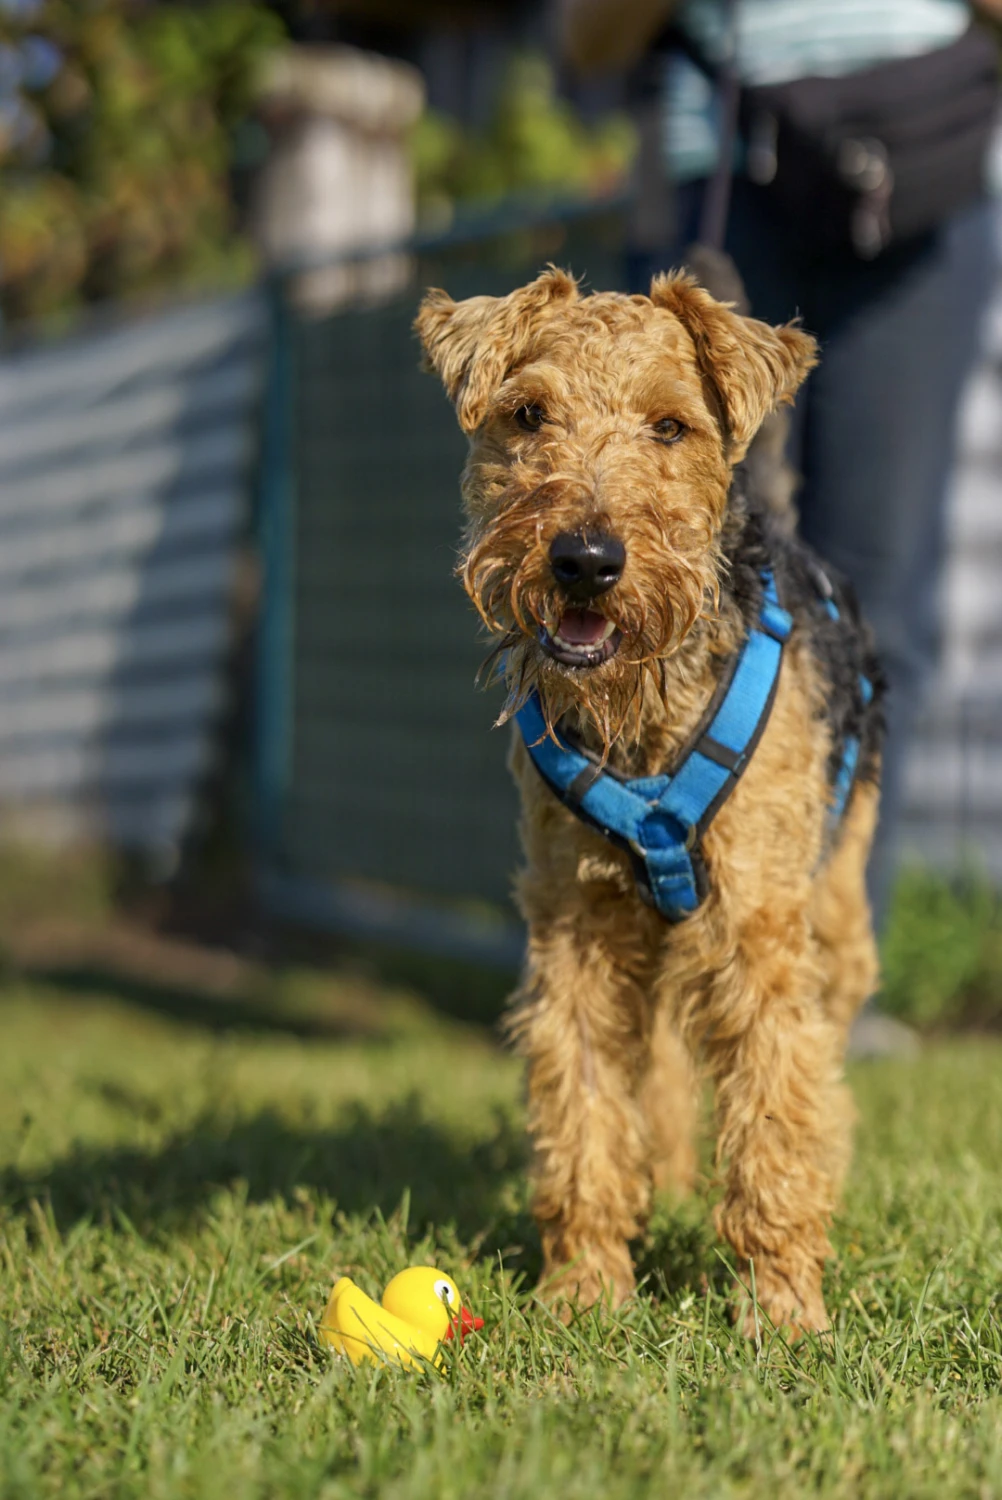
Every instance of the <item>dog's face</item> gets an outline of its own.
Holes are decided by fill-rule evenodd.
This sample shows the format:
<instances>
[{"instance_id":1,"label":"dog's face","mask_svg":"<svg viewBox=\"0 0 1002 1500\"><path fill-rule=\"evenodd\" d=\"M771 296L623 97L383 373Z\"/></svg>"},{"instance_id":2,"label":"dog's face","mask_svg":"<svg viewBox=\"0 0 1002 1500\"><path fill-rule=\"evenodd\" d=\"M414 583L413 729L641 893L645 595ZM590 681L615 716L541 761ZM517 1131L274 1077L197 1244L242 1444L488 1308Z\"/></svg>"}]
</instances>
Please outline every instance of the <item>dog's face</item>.
<instances>
[{"instance_id":1,"label":"dog's face","mask_svg":"<svg viewBox=\"0 0 1002 1500\"><path fill-rule=\"evenodd\" d=\"M814 362L815 342L795 327L776 329L734 313L682 274L658 277L649 297L599 293L582 298L572 277L552 269L506 298L477 297L457 304L440 291L425 296L416 324L430 365L440 375L472 446L461 484L468 520L461 569L467 591L490 629L503 639L514 703L529 686L537 685L551 724L574 703L587 710L608 742L620 707L632 702L645 669L671 654L716 596L719 538L731 473L766 414L795 391Z\"/></svg>"}]
</instances>

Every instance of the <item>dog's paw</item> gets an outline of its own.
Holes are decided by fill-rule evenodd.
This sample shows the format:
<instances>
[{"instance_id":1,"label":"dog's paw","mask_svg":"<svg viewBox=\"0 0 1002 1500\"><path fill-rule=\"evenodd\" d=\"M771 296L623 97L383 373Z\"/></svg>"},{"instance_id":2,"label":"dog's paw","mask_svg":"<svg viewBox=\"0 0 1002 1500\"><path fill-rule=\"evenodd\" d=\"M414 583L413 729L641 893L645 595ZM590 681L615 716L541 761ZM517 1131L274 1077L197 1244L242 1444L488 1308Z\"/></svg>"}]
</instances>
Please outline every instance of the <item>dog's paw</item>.
<instances>
[{"instance_id":1,"label":"dog's paw","mask_svg":"<svg viewBox=\"0 0 1002 1500\"><path fill-rule=\"evenodd\" d=\"M614 1309L622 1305L635 1289L635 1280L631 1263L618 1261L594 1261L582 1257L577 1263L546 1268L537 1286L537 1294L564 1323L569 1323L577 1312L599 1305Z\"/></svg>"},{"instance_id":2,"label":"dog's paw","mask_svg":"<svg viewBox=\"0 0 1002 1500\"><path fill-rule=\"evenodd\" d=\"M756 1261L754 1283L757 1307L751 1297L752 1280L747 1269L743 1274L742 1285L732 1304L732 1315L739 1332L749 1338L762 1338L773 1328L780 1329L795 1341L807 1333L821 1333L829 1331L831 1326L822 1294L820 1269L808 1271L794 1279L778 1267L764 1260Z\"/></svg>"}]
</instances>

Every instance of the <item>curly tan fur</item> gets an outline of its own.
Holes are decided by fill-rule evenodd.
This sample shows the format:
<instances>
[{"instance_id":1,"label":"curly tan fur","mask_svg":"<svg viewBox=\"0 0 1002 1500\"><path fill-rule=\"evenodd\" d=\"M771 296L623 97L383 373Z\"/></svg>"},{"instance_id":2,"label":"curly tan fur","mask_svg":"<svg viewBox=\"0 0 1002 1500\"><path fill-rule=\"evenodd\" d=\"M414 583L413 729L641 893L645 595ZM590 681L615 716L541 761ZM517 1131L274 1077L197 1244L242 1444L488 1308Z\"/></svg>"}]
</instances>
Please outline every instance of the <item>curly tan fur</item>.
<instances>
[{"instance_id":1,"label":"curly tan fur","mask_svg":"<svg viewBox=\"0 0 1002 1500\"><path fill-rule=\"evenodd\" d=\"M529 1065L529 1125L535 1148L534 1205L544 1248L547 1293L566 1303L626 1298L635 1284L628 1244L643 1228L653 1178L691 1181L696 1057L703 1060L715 1084L719 1160L725 1185L717 1223L744 1268L753 1260L759 1301L772 1321L807 1330L828 1325L820 1286L829 1225L847 1156L851 1109L839 1074L847 1026L874 983L875 958L862 876L874 819L875 790L858 786L835 853L824 857L830 740L817 664L795 629L787 648L771 720L750 765L703 840L712 891L698 913L673 927L641 903L627 858L565 810L540 779L516 734L510 763L521 792L524 865L516 891L529 928L528 960L509 1026ZM471 442L461 487L467 518L460 574L503 655L509 711L535 686L551 730L563 720L623 773L646 776L666 769L703 714L722 662L742 643L745 625L727 587L720 543L733 469L766 416L791 397L816 359L813 340L795 326L773 329L721 305L684 273L656 278L650 296L580 295L572 278L553 269L506 298L453 303L442 291L429 293L416 320L428 362L442 379ZM616 623L622 642L612 658L588 669L563 667L541 648L567 604L549 568L548 547L557 532L611 531L625 543L627 564L620 581L593 605ZM682 425L682 441L659 442L654 424L669 416ZM546 415L537 430L525 431L515 415L528 406Z\"/></svg>"}]
</instances>

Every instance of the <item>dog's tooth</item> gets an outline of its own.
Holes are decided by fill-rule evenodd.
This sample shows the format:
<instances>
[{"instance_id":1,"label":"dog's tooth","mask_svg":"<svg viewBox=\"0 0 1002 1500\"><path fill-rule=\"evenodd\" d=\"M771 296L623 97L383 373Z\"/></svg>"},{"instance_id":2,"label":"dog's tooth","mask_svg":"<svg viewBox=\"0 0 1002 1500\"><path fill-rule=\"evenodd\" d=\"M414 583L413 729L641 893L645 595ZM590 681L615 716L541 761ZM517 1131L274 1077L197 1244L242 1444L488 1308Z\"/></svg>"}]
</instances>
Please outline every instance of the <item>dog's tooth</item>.
<instances>
[{"instance_id":1,"label":"dog's tooth","mask_svg":"<svg viewBox=\"0 0 1002 1500\"><path fill-rule=\"evenodd\" d=\"M595 641L590 643L569 642L558 633L551 635L551 641L562 648L583 656L593 653L608 641L618 628L613 620L607 620L601 636Z\"/></svg>"}]
</instances>

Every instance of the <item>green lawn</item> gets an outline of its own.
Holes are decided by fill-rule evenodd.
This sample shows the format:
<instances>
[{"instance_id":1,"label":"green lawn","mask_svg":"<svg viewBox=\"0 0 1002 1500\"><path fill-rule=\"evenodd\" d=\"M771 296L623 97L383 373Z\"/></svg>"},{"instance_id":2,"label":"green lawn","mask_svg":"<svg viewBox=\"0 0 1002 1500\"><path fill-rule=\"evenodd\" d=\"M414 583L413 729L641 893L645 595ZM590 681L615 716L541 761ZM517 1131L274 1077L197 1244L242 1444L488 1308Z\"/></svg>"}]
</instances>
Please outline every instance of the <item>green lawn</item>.
<instances>
[{"instance_id":1,"label":"green lawn","mask_svg":"<svg viewBox=\"0 0 1002 1500\"><path fill-rule=\"evenodd\" d=\"M836 1335L790 1349L773 1336L759 1352L735 1338L725 1318L729 1275L707 1228L707 1188L693 1204L661 1206L639 1257L647 1279L635 1301L617 1317L586 1316L567 1331L531 1299L539 1249L525 1209L519 1070L485 1031L442 1019L406 996L347 981L320 1015L290 1003L246 1013L224 1001L174 1020L150 1008L155 995L100 985L11 981L0 997L0 1146L4 1187L0 1223L0 1494L6 1497L429 1497L801 1496L994 1496L1002 1493L1002 1335L998 1298L1002 1261L1002 1045L987 1040L930 1043L920 1061L864 1065L853 1076L861 1114L857 1152L827 1284ZM487 1327L436 1375L344 1367L317 1344L314 1330L335 1273L346 1271L373 1293L402 1265L429 1260L451 1272Z\"/></svg>"}]
</instances>

